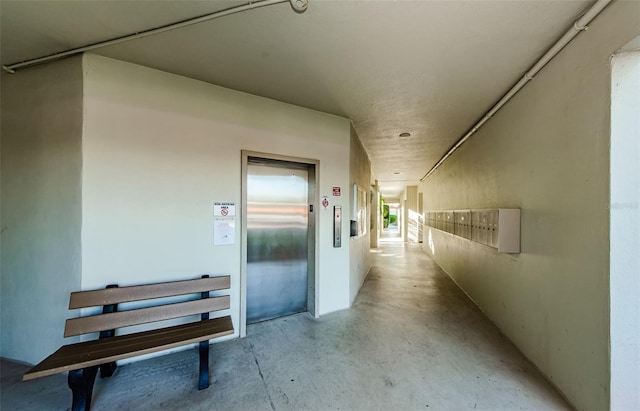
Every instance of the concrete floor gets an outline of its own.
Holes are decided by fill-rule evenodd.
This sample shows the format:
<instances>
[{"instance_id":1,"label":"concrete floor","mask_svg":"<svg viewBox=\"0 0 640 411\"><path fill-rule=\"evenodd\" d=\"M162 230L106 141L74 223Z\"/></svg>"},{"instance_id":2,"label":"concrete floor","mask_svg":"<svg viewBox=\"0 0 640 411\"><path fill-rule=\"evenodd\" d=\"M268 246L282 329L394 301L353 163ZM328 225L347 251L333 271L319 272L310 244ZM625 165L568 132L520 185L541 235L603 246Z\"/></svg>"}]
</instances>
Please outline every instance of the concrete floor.
<instances>
[{"instance_id":1,"label":"concrete floor","mask_svg":"<svg viewBox=\"0 0 640 411\"><path fill-rule=\"evenodd\" d=\"M202 391L197 390L197 351L192 349L119 367L114 378L103 380L97 379L93 399L93 410L444 410L521 410L571 409L558 393L418 246L407 246L400 242L386 242L373 252L373 267L352 309L327 315L317 319L301 314L249 326L247 338L211 345L211 387ZM72 403L64 374L27 382L18 382L26 366L2 360L1 410L67 410Z\"/></svg>"}]
</instances>

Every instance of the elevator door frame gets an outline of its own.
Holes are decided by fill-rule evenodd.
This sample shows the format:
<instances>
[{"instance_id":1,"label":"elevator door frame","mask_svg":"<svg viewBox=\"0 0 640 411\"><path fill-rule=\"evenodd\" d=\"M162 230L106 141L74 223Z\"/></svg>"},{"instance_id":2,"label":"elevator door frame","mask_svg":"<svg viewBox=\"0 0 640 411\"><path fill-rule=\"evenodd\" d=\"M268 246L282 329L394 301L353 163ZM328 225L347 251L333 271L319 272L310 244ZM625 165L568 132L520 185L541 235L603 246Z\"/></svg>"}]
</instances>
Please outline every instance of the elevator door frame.
<instances>
[{"instance_id":1,"label":"elevator door frame","mask_svg":"<svg viewBox=\"0 0 640 411\"><path fill-rule=\"evenodd\" d=\"M269 160L274 160L307 165L309 169L308 185L309 205L313 205L313 212L309 213L309 236L310 242L308 252L308 274L307 311L318 319L319 285L318 271L319 215L317 203L319 196L319 160L279 155L275 154L242 150L242 191L241 256L240 299L240 337L246 337L247 313L247 181L249 158L255 158Z\"/></svg>"}]
</instances>

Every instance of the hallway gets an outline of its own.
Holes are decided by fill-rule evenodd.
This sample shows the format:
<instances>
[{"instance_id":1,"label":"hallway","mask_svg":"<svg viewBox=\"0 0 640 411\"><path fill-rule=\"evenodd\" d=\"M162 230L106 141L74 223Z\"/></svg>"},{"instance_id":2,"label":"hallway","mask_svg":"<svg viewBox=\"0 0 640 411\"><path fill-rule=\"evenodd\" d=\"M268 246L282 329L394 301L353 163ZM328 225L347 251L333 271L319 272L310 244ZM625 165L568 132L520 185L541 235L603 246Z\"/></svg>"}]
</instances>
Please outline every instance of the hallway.
<instances>
[{"instance_id":1,"label":"hallway","mask_svg":"<svg viewBox=\"0 0 640 411\"><path fill-rule=\"evenodd\" d=\"M381 248L374 250L373 267L352 309L327 315L315 320L305 313L249 326L247 338L211 345L211 386L208 390L196 391L197 351L193 349L120 367L112 380L96 380L93 399L93 410L354 410L516 410L571 409L555 390L417 245L409 245L399 242L384 242ZM66 410L71 405L71 397L64 374L24 383L17 382L27 367L2 360L2 410Z\"/></svg>"}]
</instances>

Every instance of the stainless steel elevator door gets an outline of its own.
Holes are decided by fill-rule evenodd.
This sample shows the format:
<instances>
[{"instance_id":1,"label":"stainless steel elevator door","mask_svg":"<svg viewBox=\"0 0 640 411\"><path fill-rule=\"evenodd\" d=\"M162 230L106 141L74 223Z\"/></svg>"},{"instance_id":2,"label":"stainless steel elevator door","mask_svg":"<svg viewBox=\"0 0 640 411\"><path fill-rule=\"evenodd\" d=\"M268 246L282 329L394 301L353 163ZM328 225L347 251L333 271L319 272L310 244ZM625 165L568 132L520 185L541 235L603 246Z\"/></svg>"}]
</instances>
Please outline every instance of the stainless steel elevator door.
<instances>
[{"instance_id":1,"label":"stainless steel elevator door","mask_svg":"<svg viewBox=\"0 0 640 411\"><path fill-rule=\"evenodd\" d=\"M304 167L296 167L288 163L268 163L256 164L249 161L247 173L247 324L305 311L307 310L308 223L308 169Z\"/></svg>"}]
</instances>

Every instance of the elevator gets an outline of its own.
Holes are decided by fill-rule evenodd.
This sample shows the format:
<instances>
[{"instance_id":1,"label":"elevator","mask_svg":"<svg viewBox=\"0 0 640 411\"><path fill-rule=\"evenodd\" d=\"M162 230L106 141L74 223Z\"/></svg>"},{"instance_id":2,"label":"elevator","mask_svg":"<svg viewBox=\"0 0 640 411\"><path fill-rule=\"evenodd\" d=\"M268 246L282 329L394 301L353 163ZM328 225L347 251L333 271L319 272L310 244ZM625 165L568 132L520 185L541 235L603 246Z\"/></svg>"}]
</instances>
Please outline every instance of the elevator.
<instances>
[{"instance_id":1,"label":"elevator","mask_svg":"<svg viewBox=\"0 0 640 411\"><path fill-rule=\"evenodd\" d=\"M245 162L245 181L246 273L246 324L254 323L306 311L315 313L315 215L313 208L315 193L315 164L261 157L247 156Z\"/></svg>"}]
</instances>

